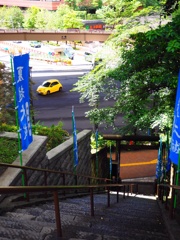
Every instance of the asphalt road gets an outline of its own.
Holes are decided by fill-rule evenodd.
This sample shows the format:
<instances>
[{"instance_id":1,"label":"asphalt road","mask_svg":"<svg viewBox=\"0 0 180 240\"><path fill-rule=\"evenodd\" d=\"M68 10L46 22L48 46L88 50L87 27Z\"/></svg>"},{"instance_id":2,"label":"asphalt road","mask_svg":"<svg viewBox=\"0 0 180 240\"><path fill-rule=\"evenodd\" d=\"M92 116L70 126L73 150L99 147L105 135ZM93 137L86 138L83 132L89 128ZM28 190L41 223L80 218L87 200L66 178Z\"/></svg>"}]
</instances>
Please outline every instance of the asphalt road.
<instances>
[{"instance_id":1,"label":"asphalt road","mask_svg":"<svg viewBox=\"0 0 180 240\"><path fill-rule=\"evenodd\" d=\"M80 52L75 53L75 57L71 66L65 66L58 64L49 64L44 61L39 61L32 59L30 61L30 65L32 68L32 78L35 84L32 87L35 98L33 102L35 113L35 123L39 122L46 126L57 125L59 121L63 123L63 129L67 130L71 135L72 131L72 106L74 106L76 125L77 131L79 132L85 129L93 130L93 126L90 122L88 118L85 117L85 113L90 109L87 102L85 103L79 103L79 96L80 96L78 92L69 92L73 88L73 84L77 82L79 77L80 77L87 73L92 67L90 63L84 60L83 51L78 51ZM63 86L62 91L46 96L37 95L36 91L37 87L44 81L52 78L59 79ZM8 54L0 52L0 60L3 60L6 64L9 63L10 58ZM112 128L105 129L104 126L100 126L99 131L103 133L112 133ZM112 104L112 101L103 102L102 106L108 106ZM122 120L122 117L119 117L117 121L121 124Z\"/></svg>"},{"instance_id":2,"label":"asphalt road","mask_svg":"<svg viewBox=\"0 0 180 240\"><path fill-rule=\"evenodd\" d=\"M69 92L73 88L73 84L79 80L77 79L85 73L89 71L91 65L87 64L82 65L66 66L55 66L57 65L46 66L50 70L44 70L34 69L32 73L32 78L35 83L33 86L33 92L35 96L34 104L35 112L35 122L41 121L40 122L47 126L55 125L59 122L63 122L63 128L71 133L72 129L72 106L74 106L75 115L76 121L76 126L79 131L86 129L93 129L89 121L85 116L84 113L89 110L88 103L80 104L79 101L79 93L75 92ZM50 95L44 96L36 94L36 88L45 80L49 79L54 78L59 79L63 86L63 88L61 92L54 93Z\"/></svg>"},{"instance_id":3,"label":"asphalt road","mask_svg":"<svg viewBox=\"0 0 180 240\"><path fill-rule=\"evenodd\" d=\"M59 122L63 122L63 129L67 130L71 135L72 129L72 106L74 106L76 125L77 130L80 131L87 129L93 130L93 126L90 122L88 118L85 117L85 113L90 109L87 102L85 103L79 103L79 98L80 94L77 92L69 92L73 88L73 84L77 82L79 77L83 76L86 73L91 69L91 65L83 60L82 57L77 56L78 59L73 62L72 66L61 66L45 64L44 63L40 66L34 64L32 71L32 78L35 84L33 87L33 92L35 96L34 104L35 112L35 122L41 121L40 122L47 126L55 125ZM63 86L63 88L61 92L54 93L50 95L45 96L39 95L36 92L37 87L45 80L49 79L54 78L59 79ZM100 127L99 130L104 133L112 133L112 129L104 129L104 127ZM112 104L112 101L102 103L103 106L108 106Z\"/></svg>"}]
</instances>

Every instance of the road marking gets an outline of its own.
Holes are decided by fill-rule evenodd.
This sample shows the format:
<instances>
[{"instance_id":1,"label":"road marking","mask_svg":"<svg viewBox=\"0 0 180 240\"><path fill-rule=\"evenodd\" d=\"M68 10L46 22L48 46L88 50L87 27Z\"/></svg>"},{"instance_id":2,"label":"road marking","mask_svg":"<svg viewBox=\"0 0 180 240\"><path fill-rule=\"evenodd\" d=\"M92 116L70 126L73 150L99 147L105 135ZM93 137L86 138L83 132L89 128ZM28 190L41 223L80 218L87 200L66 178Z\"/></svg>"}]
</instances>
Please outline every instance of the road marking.
<instances>
[{"instance_id":1,"label":"road marking","mask_svg":"<svg viewBox=\"0 0 180 240\"><path fill-rule=\"evenodd\" d=\"M152 160L147 162L143 162L131 163L120 164L121 167L135 166L143 165L156 164L157 163L157 159Z\"/></svg>"}]
</instances>

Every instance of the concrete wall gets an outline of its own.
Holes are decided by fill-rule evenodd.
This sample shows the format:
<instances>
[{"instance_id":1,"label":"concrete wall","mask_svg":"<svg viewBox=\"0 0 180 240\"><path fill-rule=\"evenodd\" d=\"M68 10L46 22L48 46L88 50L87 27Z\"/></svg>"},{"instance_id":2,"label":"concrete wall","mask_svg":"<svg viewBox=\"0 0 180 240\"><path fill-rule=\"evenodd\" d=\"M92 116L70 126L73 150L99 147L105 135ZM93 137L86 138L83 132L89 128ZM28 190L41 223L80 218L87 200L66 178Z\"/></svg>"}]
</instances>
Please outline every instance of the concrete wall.
<instances>
[{"instance_id":1,"label":"concrete wall","mask_svg":"<svg viewBox=\"0 0 180 240\"><path fill-rule=\"evenodd\" d=\"M82 175L91 176L91 148L90 143L91 131L87 130L85 130L77 134L78 144L78 164L75 170L74 167L73 145L73 139L71 138L55 148L47 152L48 165L48 169L52 169L60 171L63 171L80 174ZM62 184L62 178L56 179L59 177L54 178L54 174L50 174L49 177L48 184L51 185ZM71 184L75 184L75 181L74 176L70 175L66 175L65 184L69 185ZM78 176L77 180L77 184L86 184L88 183L87 179Z\"/></svg>"},{"instance_id":2,"label":"concrete wall","mask_svg":"<svg viewBox=\"0 0 180 240\"><path fill-rule=\"evenodd\" d=\"M60 171L73 172L73 139L72 137L66 141L50 151L46 152L47 137L43 136L37 136L35 135L32 142L27 150L22 153L23 165L38 168L48 169ZM79 163L76 169L76 174L91 175L91 149L90 144L91 130L85 130L77 134L78 148ZM22 185L22 180L21 169L7 168L0 177L0 186L18 185ZM27 170L28 181L28 185L44 185L44 174L38 171L34 172L31 170ZM48 174L48 185L56 185L62 184L62 177L52 174ZM0 137L17 138L17 133L1 133ZM66 184L74 184L74 178L70 175L66 179ZM78 177L78 184L87 183L84 179ZM12 164L20 165L20 161L19 156Z\"/></svg>"},{"instance_id":3,"label":"concrete wall","mask_svg":"<svg viewBox=\"0 0 180 240\"><path fill-rule=\"evenodd\" d=\"M98 173L98 177L103 178L110 178L110 165L109 158L107 158L107 150L108 149L104 148L97 152L98 153L94 152L91 156L91 162L92 176L95 177L96 177Z\"/></svg>"}]
</instances>

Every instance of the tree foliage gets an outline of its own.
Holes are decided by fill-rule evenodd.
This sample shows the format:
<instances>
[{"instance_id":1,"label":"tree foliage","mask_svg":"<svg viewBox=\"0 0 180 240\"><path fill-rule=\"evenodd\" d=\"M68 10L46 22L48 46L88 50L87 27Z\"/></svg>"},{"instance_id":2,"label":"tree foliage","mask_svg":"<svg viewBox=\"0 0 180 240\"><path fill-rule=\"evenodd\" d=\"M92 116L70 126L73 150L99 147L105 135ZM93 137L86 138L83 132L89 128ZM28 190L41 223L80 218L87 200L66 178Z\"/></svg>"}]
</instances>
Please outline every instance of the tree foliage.
<instances>
[{"instance_id":1,"label":"tree foliage","mask_svg":"<svg viewBox=\"0 0 180 240\"><path fill-rule=\"evenodd\" d=\"M0 126L4 123L14 124L15 122L15 117L14 104L13 89L12 82L12 78L10 70L2 63L0 61Z\"/></svg>"},{"instance_id":2,"label":"tree foliage","mask_svg":"<svg viewBox=\"0 0 180 240\"><path fill-rule=\"evenodd\" d=\"M140 23L141 18L138 18L138 21L133 21L133 17L125 20L126 24L121 23L116 27L117 31L106 44L112 48L116 49L116 54L111 54L111 59L104 59L103 62L88 74L80 79L75 85L74 90L79 91L81 96L79 101L88 101L92 108L86 114L95 125L106 123L108 126L114 124L118 115L123 115L124 119L119 125L124 125L124 127L115 129L121 133L132 133L136 134L140 131L146 131L150 128L158 128L161 130L171 126L173 117L175 97L180 60L179 54L180 52L180 39L179 35L180 29L180 13L177 9L172 19L152 27L152 26ZM103 101L107 101L114 98L114 105L104 108L102 106ZM136 26L139 20L139 27ZM134 17L137 18L136 13Z\"/></svg>"},{"instance_id":3,"label":"tree foliage","mask_svg":"<svg viewBox=\"0 0 180 240\"><path fill-rule=\"evenodd\" d=\"M40 8L33 6L29 8L28 9L25 14L24 27L25 28L29 29L33 29L36 28L36 24L38 13L41 11Z\"/></svg>"},{"instance_id":4,"label":"tree foliage","mask_svg":"<svg viewBox=\"0 0 180 240\"><path fill-rule=\"evenodd\" d=\"M180 45L176 43L180 43L179 30L180 22L178 13L171 22L160 28L143 33L138 33L131 36L131 45L130 49L124 48L122 54L123 63L108 74L115 79L120 80L121 84L120 95L115 107L121 109L120 112L124 114L129 123L135 130L139 128L144 129L150 127L156 127L158 126L162 129L172 124L175 97L180 60L179 54L180 52Z\"/></svg>"},{"instance_id":5,"label":"tree foliage","mask_svg":"<svg viewBox=\"0 0 180 240\"><path fill-rule=\"evenodd\" d=\"M0 8L0 19L1 25L2 27L11 28L21 28L23 25L24 16L23 13L19 7L15 7L7 8L6 6L2 6L4 7Z\"/></svg>"}]
</instances>

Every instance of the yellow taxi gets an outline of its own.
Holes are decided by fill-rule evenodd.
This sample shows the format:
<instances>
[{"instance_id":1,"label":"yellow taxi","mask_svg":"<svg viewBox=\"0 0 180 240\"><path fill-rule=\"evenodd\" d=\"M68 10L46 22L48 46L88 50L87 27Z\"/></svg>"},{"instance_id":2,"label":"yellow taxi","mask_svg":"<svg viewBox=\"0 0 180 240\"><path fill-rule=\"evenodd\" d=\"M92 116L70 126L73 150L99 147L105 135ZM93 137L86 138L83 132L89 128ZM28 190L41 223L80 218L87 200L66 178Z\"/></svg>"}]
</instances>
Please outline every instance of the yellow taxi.
<instances>
[{"instance_id":1,"label":"yellow taxi","mask_svg":"<svg viewBox=\"0 0 180 240\"><path fill-rule=\"evenodd\" d=\"M38 94L44 95L48 95L52 93L60 91L63 87L59 80L55 79L50 79L45 81L36 89L38 90L36 90Z\"/></svg>"}]
</instances>

